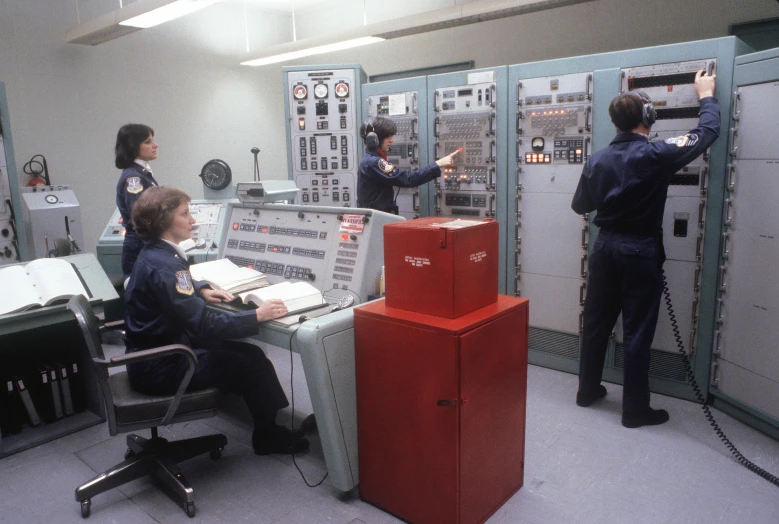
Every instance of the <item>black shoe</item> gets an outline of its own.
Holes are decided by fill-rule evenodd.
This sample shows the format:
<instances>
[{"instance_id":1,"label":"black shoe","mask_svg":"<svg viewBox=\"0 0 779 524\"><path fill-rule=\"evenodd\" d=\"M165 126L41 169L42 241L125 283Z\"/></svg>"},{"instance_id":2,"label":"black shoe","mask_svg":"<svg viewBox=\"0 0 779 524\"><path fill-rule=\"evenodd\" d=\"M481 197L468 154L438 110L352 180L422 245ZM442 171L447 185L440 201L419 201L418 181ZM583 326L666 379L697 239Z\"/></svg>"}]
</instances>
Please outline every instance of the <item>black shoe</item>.
<instances>
[{"instance_id":1,"label":"black shoe","mask_svg":"<svg viewBox=\"0 0 779 524\"><path fill-rule=\"evenodd\" d=\"M598 387L594 393L588 394L583 394L581 391L577 392L576 401L576 405L583 407L588 407L595 401L606 396L607 392L606 388L602 385L598 385Z\"/></svg>"},{"instance_id":2,"label":"black shoe","mask_svg":"<svg viewBox=\"0 0 779 524\"><path fill-rule=\"evenodd\" d=\"M254 431L252 438L252 444L256 455L281 454L292 454L301 452L309 449L309 440L296 436L294 432L283 426L277 426L270 430L262 432Z\"/></svg>"},{"instance_id":3,"label":"black shoe","mask_svg":"<svg viewBox=\"0 0 779 524\"><path fill-rule=\"evenodd\" d=\"M627 428L636 428L649 425L659 425L667 422L670 418L668 412L662 409L656 410L649 408L647 410L635 412L625 411L622 416L622 425Z\"/></svg>"}]
</instances>

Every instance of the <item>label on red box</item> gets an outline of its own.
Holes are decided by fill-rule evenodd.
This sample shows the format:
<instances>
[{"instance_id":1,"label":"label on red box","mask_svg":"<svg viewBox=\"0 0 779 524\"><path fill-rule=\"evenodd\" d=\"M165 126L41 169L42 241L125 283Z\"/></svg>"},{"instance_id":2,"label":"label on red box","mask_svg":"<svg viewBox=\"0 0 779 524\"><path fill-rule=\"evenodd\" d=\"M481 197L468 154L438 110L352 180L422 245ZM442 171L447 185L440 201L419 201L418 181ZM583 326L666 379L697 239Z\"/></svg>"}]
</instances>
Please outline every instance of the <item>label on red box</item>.
<instances>
[{"instance_id":1,"label":"label on red box","mask_svg":"<svg viewBox=\"0 0 779 524\"><path fill-rule=\"evenodd\" d=\"M431 265L430 259L422 257L407 256L404 257L404 261L410 264L414 267L420 267L427 266Z\"/></svg>"},{"instance_id":2,"label":"label on red box","mask_svg":"<svg viewBox=\"0 0 779 524\"><path fill-rule=\"evenodd\" d=\"M469 256L469 260L473 262L479 263L487 257L487 252L485 251L479 251L481 252L474 253Z\"/></svg>"}]
</instances>

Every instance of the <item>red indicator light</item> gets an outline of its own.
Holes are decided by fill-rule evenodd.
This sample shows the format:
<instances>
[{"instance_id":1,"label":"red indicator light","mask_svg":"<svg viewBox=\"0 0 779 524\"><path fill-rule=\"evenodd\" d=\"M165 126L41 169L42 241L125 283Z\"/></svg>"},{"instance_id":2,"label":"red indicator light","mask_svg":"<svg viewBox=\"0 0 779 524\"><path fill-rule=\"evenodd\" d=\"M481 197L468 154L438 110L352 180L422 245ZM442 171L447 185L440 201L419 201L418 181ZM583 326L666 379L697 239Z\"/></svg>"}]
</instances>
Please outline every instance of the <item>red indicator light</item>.
<instances>
[{"instance_id":1,"label":"red indicator light","mask_svg":"<svg viewBox=\"0 0 779 524\"><path fill-rule=\"evenodd\" d=\"M233 227L234 230L238 230L239 226L239 224L238 223L234 223L232 227Z\"/></svg>"}]
</instances>

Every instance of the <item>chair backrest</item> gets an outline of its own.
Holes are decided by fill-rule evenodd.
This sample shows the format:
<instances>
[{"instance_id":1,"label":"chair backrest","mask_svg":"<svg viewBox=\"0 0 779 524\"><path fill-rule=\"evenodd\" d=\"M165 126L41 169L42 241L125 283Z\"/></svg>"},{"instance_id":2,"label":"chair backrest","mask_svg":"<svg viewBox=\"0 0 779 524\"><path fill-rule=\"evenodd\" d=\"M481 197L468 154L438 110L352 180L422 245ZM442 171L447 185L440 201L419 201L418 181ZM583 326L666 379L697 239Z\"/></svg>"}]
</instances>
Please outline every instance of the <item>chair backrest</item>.
<instances>
[{"instance_id":1,"label":"chair backrest","mask_svg":"<svg viewBox=\"0 0 779 524\"><path fill-rule=\"evenodd\" d=\"M114 398L108 382L109 372L106 366L98 365L97 361L105 361L98 321L86 297L82 295L75 295L68 301L67 308L73 312L82 333L90 358L91 363L99 384L110 428L114 428L116 424L114 408Z\"/></svg>"}]
</instances>

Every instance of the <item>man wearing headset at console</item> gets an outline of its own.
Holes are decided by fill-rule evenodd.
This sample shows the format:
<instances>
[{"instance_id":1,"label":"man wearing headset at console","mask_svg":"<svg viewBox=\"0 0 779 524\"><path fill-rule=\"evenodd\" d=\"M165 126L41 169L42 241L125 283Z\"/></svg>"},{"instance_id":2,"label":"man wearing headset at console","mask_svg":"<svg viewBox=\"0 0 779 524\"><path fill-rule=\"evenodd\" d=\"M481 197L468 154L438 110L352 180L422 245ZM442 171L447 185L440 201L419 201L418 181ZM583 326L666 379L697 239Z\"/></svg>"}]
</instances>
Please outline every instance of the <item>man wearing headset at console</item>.
<instances>
[{"instance_id":1,"label":"man wearing headset at console","mask_svg":"<svg viewBox=\"0 0 779 524\"><path fill-rule=\"evenodd\" d=\"M607 394L601 382L607 343L618 316L622 312L624 335L624 379L622 425L629 428L661 424L669 420L667 411L651 409L648 379L650 360L650 345L654 337L663 287L662 265L665 260L662 238L663 215L668 189L674 174L708 149L719 135L720 122L718 101L714 98L715 78L700 71L696 74L694 87L700 101L699 125L685 135L651 143L647 137L656 118L654 106L645 94L638 91L617 96L610 104L608 113L619 132L608 147L595 153L587 160L572 202L572 209L579 214L598 211L593 221L600 229L588 262L587 293L584 306L579 381L576 403L584 408Z\"/></svg>"},{"instance_id":2,"label":"man wearing headset at console","mask_svg":"<svg viewBox=\"0 0 779 524\"><path fill-rule=\"evenodd\" d=\"M441 176L441 168L454 166L453 157L460 151L458 150L418 170L408 171L400 170L387 161L387 154L390 150L397 130L396 124L388 118L376 117L360 127L360 134L366 146L366 153L360 163L357 185L357 206L398 214L393 187L416 187Z\"/></svg>"}]
</instances>

